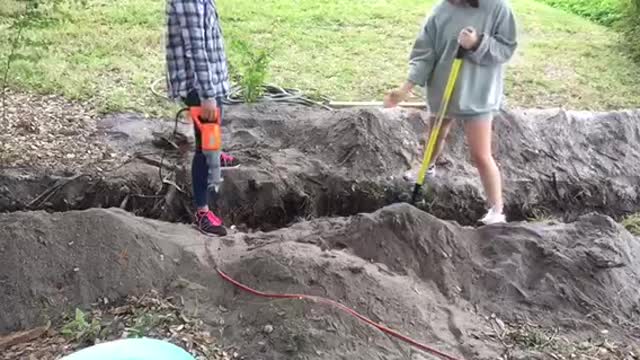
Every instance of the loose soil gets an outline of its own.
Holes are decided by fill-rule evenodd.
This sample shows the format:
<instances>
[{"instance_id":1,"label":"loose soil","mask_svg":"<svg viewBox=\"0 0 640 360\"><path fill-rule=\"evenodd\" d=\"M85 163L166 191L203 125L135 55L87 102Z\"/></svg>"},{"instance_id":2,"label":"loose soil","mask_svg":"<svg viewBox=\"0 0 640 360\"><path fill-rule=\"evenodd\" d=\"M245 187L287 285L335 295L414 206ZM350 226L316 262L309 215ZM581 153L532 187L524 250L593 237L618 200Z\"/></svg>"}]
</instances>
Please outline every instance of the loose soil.
<instances>
[{"instance_id":1,"label":"loose soil","mask_svg":"<svg viewBox=\"0 0 640 360\"><path fill-rule=\"evenodd\" d=\"M117 155L96 131L96 125L99 117L90 104L70 101L54 95L43 96L6 89L6 95L2 100L0 144L0 169L17 168L39 169L50 172L63 173L72 173L80 168L95 170L99 163L103 168L118 163Z\"/></svg>"},{"instance_id":2,"label":"loose soil","mask_svg":"<svg viewBox=\"0 0 640 360\"><path fill-rule=\"evenodd\" d=\"M216 338L209 332L204 330L202 321L189 315L175 298L162 298L156 291L152 290L139 296L129 295L122 300L112 303L106 298L101 299L87 312L77 309L58 326L46 325L0 338L0 359L5 360L26 358L44 360L59 359L96 343L112 341L124 338L148 337L171 342L181 347L199 359L216 360L228 360L238 358L238 353L229 353L223 350L217 345Z\"/></svg>"},{"instance_id":3,"label":"loose soil","mask_svg":"<svg viewBox=\"0 0 640 360\"><path fill-rule=\"evenodd\" d=\"M343 216L372 211L393 203L407 201L413 185L401 179L406 170L418 167L422 157L419 143L426 127L425 114L364 109L330 111L291 106L256 105L251 107L235 106L228 109L224 129L226 150L242 160L242 168L225 172L225 182L217 205L226 222L244 229L274 230L304 219L328 216ZM584 214L595 211L617 218L640 211L640 147L640 112L625 111L606 113L567 112L551 110L503 111L495 121L495 155L503 173L507 216L514 221L535 218L555 218L571 221ZM136 214L169 221L191 221L190 169L192 130L188 125L179 124L177 137L173 136L174 123L141 118L134 114L119 114L97 121L94 137L102 139L113 152L115 161L92 168L78 167L71 176L42 168L38 170L12 167L0 173L0 211L41 210L63 211L96 207L121 207ZM437 178L427 183L425 201L420 207L441 218L472 226L485 210L483 189L469 157L461 129L457 126L451 134Z\"/></svg>"},{"instance_id":4,"label":"loose soil","mask_svg":"<svg viewBox=\"0 0 640 360\"><path fill-rule=\"evenodd\" d=\"M216 205L228 225L236 225L225 238L207 238L185 223L191 219L190 166L192 135L189 125L177 124L178 136L172 136L174 124L123 113L89 121L87 132L70 139L63 161L27 162L28 157L7 156L0 177L0 264L0 336L53 323L54 334L37 332L29 339L0 350L22 359L54 336L76 306L88 310L97 302L112 304L156 290L175 300L171 305L203 322L202 332L213 335L216 345L247 359L433 359L322 303L283 300L269 301L240 292L215 274L216 267L256 289L270 292L305 293L334 299L381 323L462 359L638 359L640 352L640 241L613 220L639 210L640 112L585 113L545 110L505 111L495 120L495 154L504 173L508 215L512 224L471 227L484 210L482 191L459 128L452 132L438 177L430 182L422 210L404 203L413 185L401 179L404 172L420 164L420 141L427 124L424 113L360 109L331 111L285 106L259 105L228 108L224 129L226 150L239 157L243 166L226 172L222 193ZM80 142L84 135L109 150L109 161L71 161L88 152ZM533 223L519 221L534 216L546 221ZM217 359L199 352L199 358Z\"/></svg>"},{"instance_id":5,"label":"loose soil","mask_svg":"<svg viewBox=\"0 0 640 360\"><path fill-rule=\"evenodd\" d=\"M104 298L114 301L125 294L140 294L152 288L162 289L166 296L182 299L187 313L205 322L207 331L248 359L369 359L382 356L387 359L431 358L326 305L294 300L264 300L239 291L216 275L213 268L220 268L241 282L260 290L282 293L306 293L336 300L383 324L463 359L534 358L535 354L579 354L597 350L599 359L634 359L640 339L640 241L606 216L593 214L569 224L514 223L475 229L443 221L406 204L395 204L370 214L301 222L289 228L251 234L235 232L224 238L208 238L185 226L136 217L120 209L74 211L51 215L35 212L0 215L0 236L4 244L0 256L5 284L20 284L2 295L2 332L40 326L48 318L55 320L56 314ZM616 351L601 354L603 343ZM127 254L127 261L117 259L117 254Z\"/></svg>"}]
</instances>

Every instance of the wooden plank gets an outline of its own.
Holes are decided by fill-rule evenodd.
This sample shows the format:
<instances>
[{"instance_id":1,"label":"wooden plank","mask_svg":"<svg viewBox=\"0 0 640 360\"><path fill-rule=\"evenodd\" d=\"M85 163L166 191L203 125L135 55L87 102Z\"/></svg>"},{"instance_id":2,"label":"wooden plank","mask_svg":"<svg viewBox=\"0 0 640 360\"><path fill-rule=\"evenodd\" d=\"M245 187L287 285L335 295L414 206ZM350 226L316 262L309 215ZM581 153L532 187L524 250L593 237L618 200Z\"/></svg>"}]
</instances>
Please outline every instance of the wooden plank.
<instances>
[{"instance_id":1,"label":"wooden plank","mask_svg":"<svg viewBox=\"0 0 640 360\"><path fill-rule=\"evenodd\" d=\"M349 102L333 101L328 104L329 107L336 108L361 107L383 107L384 103L381 101L359 102ZM400 107L426 109L426 103L422 102L403 102L397 105Z\"/></svg>"}]
</instances>

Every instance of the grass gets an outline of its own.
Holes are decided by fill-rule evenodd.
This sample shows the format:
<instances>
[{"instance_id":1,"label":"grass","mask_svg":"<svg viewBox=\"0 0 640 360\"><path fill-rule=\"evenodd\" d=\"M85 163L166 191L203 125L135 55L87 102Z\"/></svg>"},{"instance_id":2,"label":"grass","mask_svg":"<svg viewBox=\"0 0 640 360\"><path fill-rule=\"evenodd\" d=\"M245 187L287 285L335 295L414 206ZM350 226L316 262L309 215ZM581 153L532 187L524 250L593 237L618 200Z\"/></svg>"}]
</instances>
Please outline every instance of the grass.
<instances>
[{"instance_id":1,"label":"grass","mask_svg":"<svg viewBox=\"0 0 640 360\"><path fill-rule=\"evenodd\" d=\"M408 52L425 14L430 10L433 0L298 0L218 0L226 40L248 40L255 46L265 47L271 56L268 81L343 100L380 100L384 92L398 85L406 76ZM164 75L163 41L165 0L88 0L86 6L69 5L56 22L24 32L26 41L12 67L10 86L39 92L60 94L73 99L91 100L101 111L132 110L154 114L167 109L167 102L153 97L149 89L150 83ZM534 107L564 106L568 108L601 110L629 107L640 102L640 67L629 60L617 46L618 35L606 28L532 0L511 0L520 25L521 44L507 75L507 96L511 105ZM7 28L11 20L10 10L0 13L0 63L5 63L13 32ZM239 61L238 54L230 50L231 65Z\"/></svg>"},{"instance_id":2,"label":"grass","mask_svg":"<svg viewBox=\"0 0 640 360\"><path fill-rule=\"evenodd\" d=\"M538 0L556 8L562 9L575 14L579 15L592 21L607 26L612 26L622 18L624 3L625 0Z\"/></svg>"},{"instance_id":3,"label":"grass","mask_svg":"<svg viewBox=\"0 0 640 360\"><path fill-rule=\"evenodd\" d=\"M622 220L622 225L631 233L636 236L640 236L640 213L635 213L637 214L633 214L626 217Z\"/></svg>"},{"instance_id":4,"label":"grass","mask_svg":"<svg viewBox=\"0 0 640 360\"><path fill-rule=\"evenodd\" d=\"M552 215L547 211L542 209L534 209L533 208L531 216L527 220L531 222L546 223L557 221L558 219Z\"/></svg>"}]
</instances>

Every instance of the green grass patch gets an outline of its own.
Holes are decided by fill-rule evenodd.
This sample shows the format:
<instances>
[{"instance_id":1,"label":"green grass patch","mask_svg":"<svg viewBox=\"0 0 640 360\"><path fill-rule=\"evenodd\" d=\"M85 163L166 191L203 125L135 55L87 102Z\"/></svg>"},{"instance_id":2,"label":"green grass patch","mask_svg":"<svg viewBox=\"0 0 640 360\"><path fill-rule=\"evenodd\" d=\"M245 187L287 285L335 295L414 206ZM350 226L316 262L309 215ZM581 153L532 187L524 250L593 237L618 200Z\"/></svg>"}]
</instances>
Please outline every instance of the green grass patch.
<instances>
[{"instance_id":1,"label":"green grass patch","mask_svg":"<svg viewBox=\"0 0 640 360\"><path fill-rule=\"evenodd\" d=\"M619 21L622 17L623 12L622 8L624 0L538 0L553 7L560 9L579 15L597 23L608 26L610 26Z\"/></svg>"},{"instance_id":2,"label":"green grass patch","mask_svg":"<svg viewBox=\"0 0 640 360\"><path fill-rule=\"evenodd\" d=\"M622 224L628 231L637 236L640 236L640 213L636 213L638 214L633 214L626 217L622 220Z\"/></svg>"},{"instance_id":3,"label":"green grass patch","mask_svg":"<svg viewBox=\"0 0 640 360\"><path fill-rule=\"evenodd\" d=\"M433 1L413 0L302 0L298 1L276 0L218 0L231 66L244 64L242 54L230 44L237 40L247 41L253 47L265 50L269 58L266 73L258 73L258 77L282 86L292 87L342 100L380 100L386 91L400 84L406 77L408 52L426 13L430 11ZM61 94L69 98L90 100L103 111L131 110L157 114L169 109L168 101L153 97L149 87L153 81L164 76L164 0L87 0L85 5L69 4L54 22L26 30L9 77L11 86L40 92ZM508 70L506 94L511 105L534 107L564 106L570 108L601 110L628 107L640 103L640 70L618 46L618 34L582 18L531 0L511 0L520 24L521 45ZM9 28L13 17L0 13L0 64L4 63L15 31Z\"/></svg>"},{"instance_id":4,"label":"green grass patch","mask_svg":"<svg viewBox=\"0 0 640 360\"><path fill-rule=\"evenodd\" d=\"M624 5L623 17L616 26L625 37L627 50L633 57L636 62L640 64L640 41L637 39L640 39L640 0L622 0Z\"/></svg>"}]
</instances>

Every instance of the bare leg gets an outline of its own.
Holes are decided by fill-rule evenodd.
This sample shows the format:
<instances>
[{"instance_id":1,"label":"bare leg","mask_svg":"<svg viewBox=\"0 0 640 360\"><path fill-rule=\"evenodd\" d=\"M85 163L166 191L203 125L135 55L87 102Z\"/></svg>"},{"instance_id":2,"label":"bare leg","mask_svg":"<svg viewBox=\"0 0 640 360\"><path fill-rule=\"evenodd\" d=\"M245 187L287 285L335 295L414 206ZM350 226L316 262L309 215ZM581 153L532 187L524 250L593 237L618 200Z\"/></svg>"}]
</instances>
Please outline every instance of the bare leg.
<instances>
[{"instance_id":1,"label":"bare leg","mask_svg":"<svg viewBox=\"0 0 640 360\"><path fill-rule=\"evenodd\" d=\"M488 201L490 207L501 213L503 209L502 188L502 181L499 169L493 157L491 148L492 132L492 121L481 119L468 119L464 124L467 141L470 148L471 156L479 173Z\"/></svg>"},{"instance_id":2,"label":"bare leg","mask_svg":"<svg viewBox=\"0 0 640 360\"><path fill-rule=\"evenodd\" d=\"M453 120L445 117L442 121L442 125L440 131L436 140L435 148L433 150L433 156L430 166L436 163L442 154L445 145L447 141L447 135L448 137L451 130L451 126L453 125ZM432 122L432 126L435 125L435 117Z\"/></svg>"},{"instance_id":3,"label":"bare leg","mask_svg":"<svg viewBox=\"0 0 640 360\"><path fill-rule=\"evenodd\" d=\"M434 147L432 158L430 162L429 167L436 163L437 159L441 156L442 152L443 152L447 137L450 131L451 127L453 123L453 119L448 118L444 118L437 138ZM423 151L426 151L428 144L430 135L436 120L434 116L430 120L430 129L425 133L424 138ZM405 180L414 180L417 176L417 169L413 169L404 174Z\"/></svg>"},{"instance_id":4,"label":"bare leg","mask_svg":"<svg viewBox=\"0 0 640 360\"><path fill-rule=\"evenodd\" d=\"M437 163L436 162L441 156L445 146L447 137L453 124L453 120L449 118L444 118L441 127L438 137L435 144L434 151L431 161L430 166ZM425 149L427 145L430 133L430 132L435 124L437 118L433 117L431 119L431 130L427 133L425 141Z\"/></svg>"}]
</instances>

